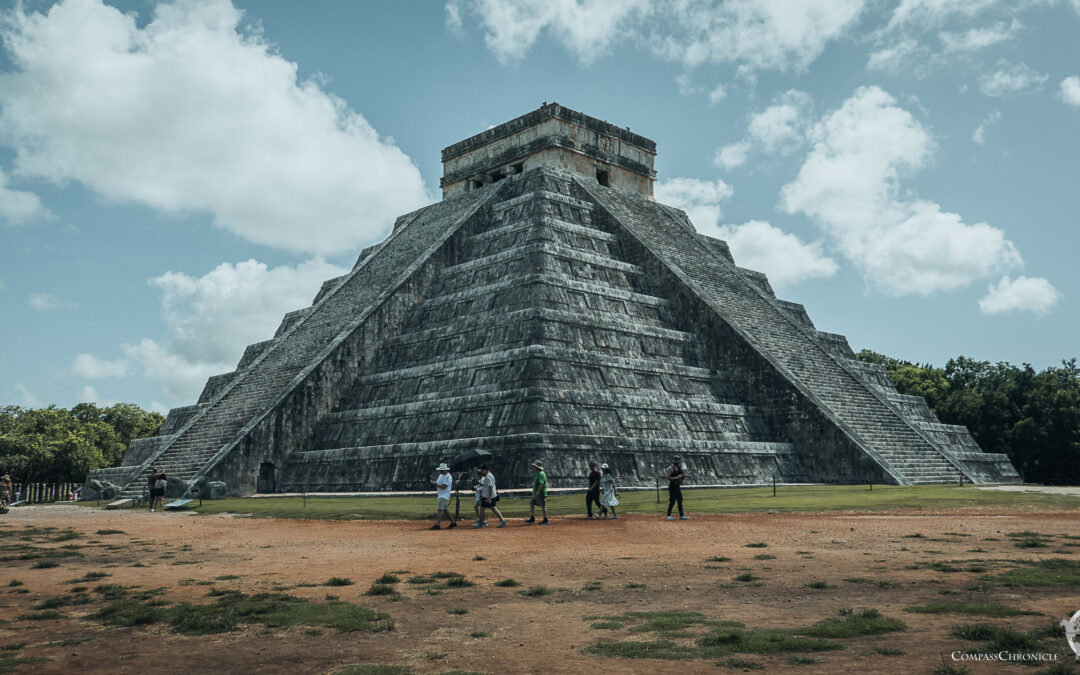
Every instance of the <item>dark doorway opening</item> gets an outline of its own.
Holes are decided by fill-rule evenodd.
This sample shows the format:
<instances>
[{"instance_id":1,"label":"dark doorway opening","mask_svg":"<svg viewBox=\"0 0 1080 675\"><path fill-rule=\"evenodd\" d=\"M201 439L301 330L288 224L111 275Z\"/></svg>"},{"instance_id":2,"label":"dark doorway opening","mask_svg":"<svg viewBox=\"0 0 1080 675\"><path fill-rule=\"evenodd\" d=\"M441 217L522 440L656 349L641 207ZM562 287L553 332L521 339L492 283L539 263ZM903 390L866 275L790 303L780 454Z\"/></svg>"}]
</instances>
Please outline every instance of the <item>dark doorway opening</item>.
<instances>
[{"instance_id":1,"label":"dark doorway opening","mask_svg":"<svg viewBox=\"0 0 1080 675\"><path fill-rule=\"evenodd\" d=\"M596 169L596 178L599 185L604 186L609 186L609 171L601 169Z\"/></svg>"},{"instance_id":2,"label":"dark doorway opening","mask_svg":"<svg viewBox=\"0 0 1080 675\"><path fill-rule=\"evenodd\" d=\"M265 462L260 465L256 491L259 493L276 493L276 466L271 462Z\"/></svg>"}]
</instances>

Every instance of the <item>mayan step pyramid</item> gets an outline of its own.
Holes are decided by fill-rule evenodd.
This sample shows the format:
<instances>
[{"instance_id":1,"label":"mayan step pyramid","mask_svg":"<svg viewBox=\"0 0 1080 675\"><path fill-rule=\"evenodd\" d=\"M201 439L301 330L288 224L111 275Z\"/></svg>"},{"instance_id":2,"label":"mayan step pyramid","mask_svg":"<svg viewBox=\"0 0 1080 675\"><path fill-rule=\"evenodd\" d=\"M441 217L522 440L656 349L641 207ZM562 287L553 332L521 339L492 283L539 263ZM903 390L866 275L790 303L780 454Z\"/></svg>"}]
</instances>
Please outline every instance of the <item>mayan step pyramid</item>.
<instances>
[{"instance_id":1,"label":"mayan step pyramid","mask_svg":"<svg viewBox=\"0 0 1080 675\"><path fill-rule=\"evenodd\" d=\"M964 427L941 424L921 398L897 394L883 367L857 361L843 336L817 331L801 305L776 299L765 275L738 267L724 242L698 234L683 212L652 200L654 141L554 103L443 149L443 201L400 217L384 242L362 252L351 273L324 283L311 306L287 314L272 339L249 346L233 372L210 378L197 404L172 410L157 437L132 442L120 467L98 471L89 477L118 484L126 494L142 493L150 466L163 467L171 476L170 495L217 480L230 493L401 490L423 488L434 465L472 447L488 450L501 486L517 486L531 479L528 463L542 458L552 485L580 485L589 461L608 462L622 485L653 485L673 453L683 455L693 485L786 482L892 483L1013 482L1020 480L1005 455L983 453Z\"/></svg>"}]
</instances>

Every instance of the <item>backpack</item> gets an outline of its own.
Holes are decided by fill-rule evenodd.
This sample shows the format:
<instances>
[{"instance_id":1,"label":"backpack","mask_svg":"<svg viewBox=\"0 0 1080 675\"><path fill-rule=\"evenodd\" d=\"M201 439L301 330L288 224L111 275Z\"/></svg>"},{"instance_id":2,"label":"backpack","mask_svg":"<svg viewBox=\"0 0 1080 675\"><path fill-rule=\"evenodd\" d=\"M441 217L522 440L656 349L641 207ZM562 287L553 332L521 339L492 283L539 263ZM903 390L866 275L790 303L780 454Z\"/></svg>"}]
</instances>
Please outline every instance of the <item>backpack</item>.
<instances>
[{"instance_id":1,"label":"backpack","mask_svg":"<svg viewBox=\"0 0 1080 675\"><path fill-rule=\"evenodd\" d=\"M167 485L167 480L160 478L154 483L154 489L166 489Z\"/></svg>"}]
</instances>

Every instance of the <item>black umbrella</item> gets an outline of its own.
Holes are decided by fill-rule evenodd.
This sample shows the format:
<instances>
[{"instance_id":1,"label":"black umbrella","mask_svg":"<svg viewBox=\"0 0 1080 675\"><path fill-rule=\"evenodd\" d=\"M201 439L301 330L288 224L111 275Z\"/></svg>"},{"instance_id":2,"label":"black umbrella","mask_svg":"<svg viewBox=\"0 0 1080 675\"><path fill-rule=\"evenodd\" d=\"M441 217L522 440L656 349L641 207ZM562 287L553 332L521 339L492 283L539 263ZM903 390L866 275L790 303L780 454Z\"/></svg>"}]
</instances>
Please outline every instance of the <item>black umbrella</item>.
<instances>
[{"instance_id":1,"label":"black umbrella","mask_svg":"<svg viewBox=\"0 0 1080 675\"><path fill-rule=\"evenodd\" d=\"M488 461L492 456L490 452L480 449L471 449L461 453L452 459L449 463L450 471L464 471L484 463Z\"/></svg>"}]
</instances>

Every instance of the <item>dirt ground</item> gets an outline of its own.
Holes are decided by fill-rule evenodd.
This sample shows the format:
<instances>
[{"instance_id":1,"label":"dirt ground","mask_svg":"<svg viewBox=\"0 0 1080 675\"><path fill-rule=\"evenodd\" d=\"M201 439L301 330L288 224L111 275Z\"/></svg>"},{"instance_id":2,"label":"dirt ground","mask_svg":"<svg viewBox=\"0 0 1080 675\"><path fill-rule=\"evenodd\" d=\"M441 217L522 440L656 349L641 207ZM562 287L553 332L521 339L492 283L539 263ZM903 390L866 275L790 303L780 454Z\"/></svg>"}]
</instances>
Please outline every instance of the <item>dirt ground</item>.
<instances>
[{"instance_id":1,"label":"dirt ground","mask_svg":"<svg viewBox=\"0 0 1080 675\"><path fill-rule=\"evenodd\" d=\"M0 519L0 530L10 533L28 526L70 528L82 536L65 543L81 547L84 557L65 559L55 568L37 569L31 560L4 562L0 577L0 646L24 643L19 655L50 660L21 667L31 673L211 672L331 673L346 664L398 664L418 672L577 673L598 668L635 673L726 672L712 660L603 659L581 653L582 648L600 641L658 639L654 635L595 629L582 617L638 611L687 610L756 628L801 627L837 615L843 608L873 608L910 626L906 632L844 640L844 650L812 654L813 662L792 663L792 655L738 655L772 672L931 673L955 650L976 646L948 635L954 624L988 622L1028 631L1080 611L1080 589L1017 589L979 581L979 576L999 574L1023 559L1080 556L1076 541L1059 538L1045 548L1017 549L1008 532L1080 535L1080 514L976 511L710 515L672 523L655 516L629 514L616 521L587 521L583 517L557 518L547 528L514 521L507 529L428 531L429 522L270 520L54 506L17 508ZM109 573L108 582L146 589L164 587L164 600L208 603L207 587L251 593L285 587L290 594L321 602L327 594L390 614L396 627L389 633L350 633L246 626L239 631L200 637L183 636L162 624L124 628L107 626L90 617L96 606L65 607L57 620L21 620L43 599L69 591L64 582L93 571ZM363 595L382 573L405 570L403 577L446 571L461 573L477 585L430 594L401 582L402 600ZM904 612L904 607L947 600L1003 604L1043 614L999 619ZM1036 672L1036 668L997 663L965 664L973 673ZM944 572L918 564L938 561L964 567L963 560L986 569ZM352 587L295 586L300 583L322 583L331 577L350 577ZM540 585L559 590L545 597L523 597L518 591ZM510 577L521 583L519 588L496 587L494 582ZM760 578L756 585L733 580L746 571ZM1065 665L1077 667L1061 634ZM12 578L23 583L24 593L8 587ZM893 582L891 587L845 579ZM828 588L808 589L810 582L825 582ZM81 644L55 644L85 637ZM111 528L124 534L96 535Z\"/></svg>"}]
</instances>

